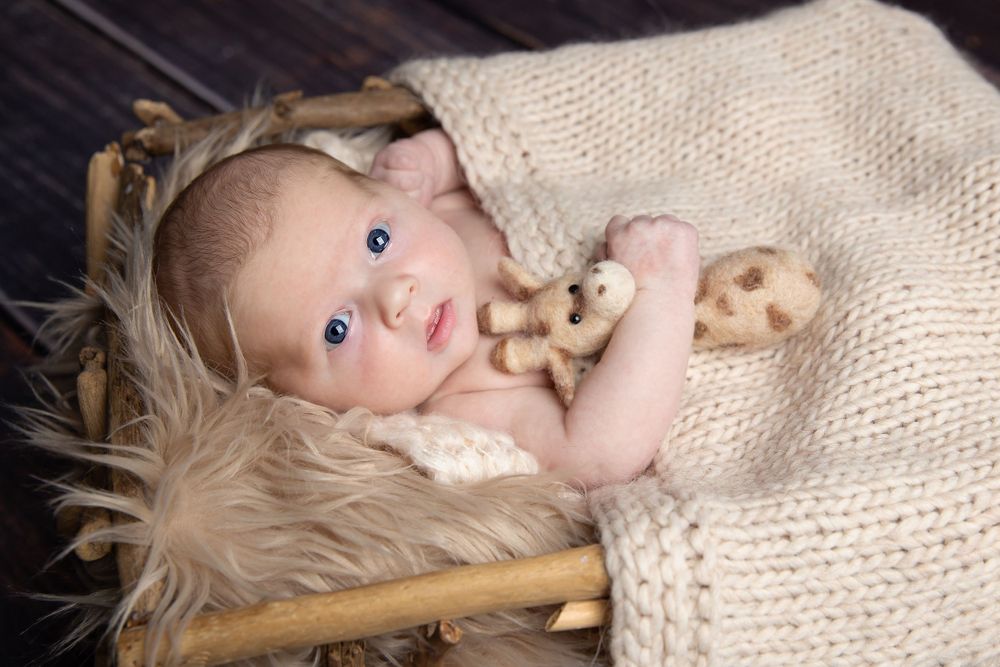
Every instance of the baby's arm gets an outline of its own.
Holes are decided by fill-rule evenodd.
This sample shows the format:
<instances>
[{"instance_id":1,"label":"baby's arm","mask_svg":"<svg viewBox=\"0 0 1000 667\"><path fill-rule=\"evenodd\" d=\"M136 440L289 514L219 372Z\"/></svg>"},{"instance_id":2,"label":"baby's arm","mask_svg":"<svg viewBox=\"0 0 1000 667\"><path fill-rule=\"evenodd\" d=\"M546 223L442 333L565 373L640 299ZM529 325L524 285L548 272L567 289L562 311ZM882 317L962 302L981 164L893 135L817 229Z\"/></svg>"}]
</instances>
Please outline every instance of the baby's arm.
<instances>
[{"instance_id":1,"label":"baby's arm","mask_svg":"<svg viewBox=\"0 0 1000 667\"><path fill-rule=\"evenodd\" d=\"M698 235L694 227L671 216L626 218L617 215L606 227L608 257L625 265L633 273L637 288L633 303L618 325L600 361L584 378L565 417L566 443L584 442L594 461L592 470L581 470L587 484L629 480L646 468L665 438L678 409L692 343L694 324L694 300L699 270ZM561 465L573 467L569 459Z\"/></svg>"},{"instance_id":2,"label":"baby's arm","mask_svg":"<svg viewBox=\"0 0 1000 667\"><path fill-rule=\"evenodd\" d=\"M402 190L426 207L437 197L457 189L465 184L454 146L449 137L440 128L421 132L411 137L393 142L383 148L375 157L370 173L371 177L385 182Z\"/></svg>"},{"instance_id":3,"label":"baby's arm","mask_svg":"<svg viewBox=\"0 0 1000 667\"><path fill-rule=\"evenodd\" d=\"M566 470L587 487L629 480L646 469L667 434L678 409L692 342L694 323L694 300L699 268L698 237L695 228L671 216L625 218L617 215L606 227L607 255L630 269L638 286L633 302L618 325L599 363L584 377L568 410L555 410L554 403L526 390L506 406L514 412L508 427L518 444L534 454L544 468Z\"/></svg>"},{"instance_id":4,"label":"baby's arm","mask_svg":"<svg viewBox=\"0 0 1000 667\"><path fill-rule=\"evenodd\" d=\"M568 411L551 388L532 386L471 392L447 397L434 410L512 434L517 445L533 454L544 470L560 470L586 488L630 480L647 467L666 437L678 409L693 339L695 294L699 270L698 235L694 227L671 216L625 218L617 215L606 227L607 255L631 269L638 289L630 308L619 322L599 363L583 378Z\"/></svg>"}]
</instances>

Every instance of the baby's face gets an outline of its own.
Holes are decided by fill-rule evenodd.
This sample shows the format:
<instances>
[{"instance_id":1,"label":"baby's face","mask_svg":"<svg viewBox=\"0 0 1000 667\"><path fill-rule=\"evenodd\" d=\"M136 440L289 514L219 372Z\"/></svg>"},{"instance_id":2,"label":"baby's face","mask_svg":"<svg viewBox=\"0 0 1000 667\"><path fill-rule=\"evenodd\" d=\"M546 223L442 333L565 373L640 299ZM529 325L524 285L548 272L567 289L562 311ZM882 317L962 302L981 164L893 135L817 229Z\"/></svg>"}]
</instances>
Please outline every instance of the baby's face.
<instances>
[{"instance_id":1,"label":"baby's face","mask_svg":"<svg viewBox=\"0 0 1000 667\"><path fill-rule=\"evenodd\" d=\"M262 361L271 369L267 379L274 388L340 411L359 405L383 414L414 408L431 396L448 376L471 357L478 339L473 271L467 249L453 229L402 192L373 180L364 186L345 176L307 167L283 184L272 236L251 257L235 279L233 312L239 341L248 357Z\"/></svg>"}]
</instances>

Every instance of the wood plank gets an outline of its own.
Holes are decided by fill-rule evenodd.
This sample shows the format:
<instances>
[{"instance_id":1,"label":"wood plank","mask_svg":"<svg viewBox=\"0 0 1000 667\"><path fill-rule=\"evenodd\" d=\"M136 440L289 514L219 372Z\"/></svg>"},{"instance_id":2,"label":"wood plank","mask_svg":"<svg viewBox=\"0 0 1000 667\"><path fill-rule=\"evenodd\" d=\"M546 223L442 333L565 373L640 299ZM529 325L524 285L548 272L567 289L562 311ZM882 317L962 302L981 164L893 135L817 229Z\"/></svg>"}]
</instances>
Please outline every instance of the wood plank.
<instances>
[{"instance_id":1,"label":"wood plank","mask_svg":"<svg viewBox=\"0 0 1000 667\"><path fill-rule=\"evenodd\" d=\"M946 4L936 0L900 0L898 4L923 14L935 22L946 34L955 46L969 55L981 73L996 86L1000 87L1000 4L995 0L952 0Z\"/></svg>"},{"instance_id":2,"label":"wood plank","mask_svg":"<svg viewBox=\"0 0 1000 667\"><path fill-rule=\"evenodd\" d=\"M84 593L82 565L71 558L43 570L42 565L48 561L60 547L53 516L46 503L50 496L36 479L40 477L54 478L66 469L66 465L39 450L29 449L21 443L9 423L15 414L11 406L29 404L32 395L20 377L19 370L39 360L16 332L0 319L0 460L0 534L8 548L0 550L0 643L3 664L28 664L65 635L72 627L72 618L62 618L40 621L41 617L55 609L55 605L28 598L29 594ZM95 642L91 641L54 661L52 665L76 665L89 663Z\"/></svg>"},{"instance_id":3,"label":"wood plank","mask_svg":"<svg viewBox=\"0 0 1000 667\"><path fill-rule=\"evenodd\" d=\"M175 86L166 83L142 64L40 0L22 0L3 5L0 24L0 105L0 150L6 158L0 163L0 190L3 194L4 213L0 221L0 246L4 255L0 268L0 282L7 298L19 300L51 301L67 293L54 279L79 285L84 269L84 193L86 166L91 153L136 124L130 113L131 99L141 96L170 97L180 112L197 116L210 110ZM36 326L42 316L31 312L29 326Z\"/></svg>"},{"instance_id":4,"label":"wood plank","mask_svg":"<svg viewBox=\"0 0 1000 667\"><path fill-rule=\"evenodd\" d=\"M588 0L509 0L500 4L489 0L437 0L444 6L474 22L487 26L531 48L549 48L576 41L624 39L731 23L756 18L780 8L802 4L804 0L715 0L711 2L696 0L619 0L607 3L595 3ZM1000 10L995 0L953 0L945 4L935 0L895 0L891 3L928 16L942 28L955 46L970 55L981 72L995 84L1000 85Z\"/></svg>"},{"instance_id":5,"label":"wood plank","mask_svg":"<svg viewBox=\"0 0 1000 667\"><path fill-rule=\"evenodd\" d=\"M534 48L551 48L565 43L595 40L599 41L632 38L699 28L752 18L781 7L802 4L803 0L716 0L712 2L693 0L617 0L613 2L599 3L586 0L511 0L501 3L484 0L437 0L443 5Z\"/></svg>"},{"instance_id":6,"label":"wood plank","mask_svg":"<svg viewBox=\"0 0 1000 667\"><path fill-rule=\"evenodd\" d=\"M433 4L417 5L406 0L345 0L334 3L306 0L275 3L265 0L199 0L171 5L170 20L164 20L162 5L126 0L85 0L85 4L100 12L156 52L234 104L241 105L259 83L272 94L302 88L308 96L358 89L366 75L379 74L412 56L468 52L487 53L518 47L511 41L471 23Z\"/></svg>"}]
</instances>

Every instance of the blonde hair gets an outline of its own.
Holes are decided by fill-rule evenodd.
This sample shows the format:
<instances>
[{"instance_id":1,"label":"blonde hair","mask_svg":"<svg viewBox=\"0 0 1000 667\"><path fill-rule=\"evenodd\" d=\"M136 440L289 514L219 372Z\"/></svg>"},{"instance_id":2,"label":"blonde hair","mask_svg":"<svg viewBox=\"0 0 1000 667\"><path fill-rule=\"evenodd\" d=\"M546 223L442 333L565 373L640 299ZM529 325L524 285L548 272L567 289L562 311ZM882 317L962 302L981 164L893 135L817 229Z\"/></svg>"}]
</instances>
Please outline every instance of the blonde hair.
<instances>
[{"instance_id":1,"label":"blonde hair","mask_svg":"<svg viewBox=\"0 0 1000 667\"><path fill-rule=\"evenodd\" d=\"M153 244L153 276L161 301L173 315L174 325L188 327L198 352L209 366L227 376L233 376L235 365L233 342L226 313L232 294L232 285L239 270L251 256L272 234L282 182L296 169L311 166L328 169L330 173L363 179L361 174L321 151L297 144L270 144L242 152L224 159L207 169L181 191L164 212L157 226Z\"/></svg>"}]
</instances>

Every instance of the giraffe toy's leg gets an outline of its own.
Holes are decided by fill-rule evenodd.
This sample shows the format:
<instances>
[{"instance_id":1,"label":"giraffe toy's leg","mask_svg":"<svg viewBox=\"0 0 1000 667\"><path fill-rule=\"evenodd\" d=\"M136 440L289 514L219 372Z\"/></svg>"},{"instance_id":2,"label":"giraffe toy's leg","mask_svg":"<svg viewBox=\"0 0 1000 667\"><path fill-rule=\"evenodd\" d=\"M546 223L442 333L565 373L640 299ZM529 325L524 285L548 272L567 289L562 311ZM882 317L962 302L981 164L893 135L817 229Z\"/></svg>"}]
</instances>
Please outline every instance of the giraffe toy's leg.
<instances>
[{"instance_id":1,"label":"giraffe toy's leg","mask_svg":"<svg viewBox=\"0 0 1000 667\"><path fill-rule=\"evenodd\" d=\"M478 326L481 333L494 335L519 332L527 329L529 314L526 304L517 302L510 302L492 301L480 307L477 313Z\"/></svg>"},{"instance_id":2,"label":"giraffe toy's leg","mask_svg":"<svg viewBox=\"0 0 1000 667\"><path fill-rule=\"evenodd\" d=\"M523 301L530 298L544 286L544 282L529 272L514 260L510 258L503 257L498 264L498 275L501 283L507 291L517 299Z\"/></svg>"},{"instance_id":3,"label":"giraffe toy's leg","mask_svg":"<svg viewBox=\"0 0 1000 667\"><path fill-rule=\"evenodd\" d=\"M552 348L548 355L548 366L556 390L565 406L569 406L575 396L575 374L570 355L561 349Z\"/></svg>"},{"instance_id":4,"label":"giraffe toy's leg","mask_svg":"<svg viewBox=\"0 0 1000 667\"><path fill-rule=\"evenodd\" d=\"M514 374L543 369L547 366L549 345L543 338L537 337L514 336L505 338L498 343L493 352L491 359L494 366L502 371Z\"/></svg>"}]
</instances>

